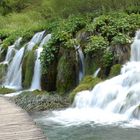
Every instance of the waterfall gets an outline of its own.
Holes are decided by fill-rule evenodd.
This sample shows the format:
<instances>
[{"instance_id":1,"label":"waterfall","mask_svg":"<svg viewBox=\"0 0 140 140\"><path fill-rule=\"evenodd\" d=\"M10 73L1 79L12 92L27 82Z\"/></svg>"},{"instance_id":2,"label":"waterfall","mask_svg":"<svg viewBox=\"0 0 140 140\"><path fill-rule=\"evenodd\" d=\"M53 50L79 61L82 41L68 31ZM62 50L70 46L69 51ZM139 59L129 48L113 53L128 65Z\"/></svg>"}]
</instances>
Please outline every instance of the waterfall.
<instances>
[{"instance_id":1,"label":"waterfall","mask_svg":"<svg viewBox=\"0 0 140 140\"><path fill-rule=\"evenodd\" d=\"M98 84L90 91L83 91L78 93L75 98L74 101L72 108L67 109L63 111L54 111L53 114L54 116L47 119L51 119L50 120L61 123L66 125L77 124L81 124L93 122L96 124L116 124L124 126L124 125L133 127L140 126L140 31L137 31L136 36L132 45L131 46L131 58L129 62L124 65L121 71L121 74L115 77L105 81Z\"/></svg>"},{"instance_id":2,"label":"waterfall","mask_svg":"<svg viewBox=\"0 0 140 140\"><path fill-rule=\"evenodd\" d=\"M17 89L21 89L22 87L22 60L24 53L25 48L23 46L19 51L18 50L12 60L12 61L8 67L8 71L6 77L5 83L3 84L4 86Z\"/></svg>"},{"instance_id":3,"label":"waterfall","mask_svg":"<svg viewBox=\"0 0 140 140\"><path fill-rule=\"evenodd\" d=\"M84 68L84 55L82 50L80 46L75 46L75 48L77 51L79 59L79 83L81 81L84 76L85 71Z\"/></svg>"},{"instance_id":4,"label":"waterfall","mask_svg":"<svg viewBox=\"0 0 140 140\"><path fill-rule=\"evenodd\" d=\"M93 76L95 79L98 75L101 69L102 68L98 68L93 75Z\"/></svg>"},{"instance_id":5,"label":"waterfall","mask_svg":"<svg viewBox=\"0 0 140 140\"><path fill-rule=\"evenodd\" d=\"M12 59L17 50L15 49L18 48L20 45L20 43L22 39L21 37L17 39L13 45L9 46L7 52L6 57L3 63L9 63Z\"/></svg>"},{"instance_id":6,"label":"waterfall","mask_svg":"<svg viewBox=\"0 0 140 140\"><path fill-rule=\"evenodd\" d=\"M44 36L45 32L46 31L41 31L43 32L39 32L34 35L30 41L27 46L27 50L32 50L34 46L40 43Z\"/></svg>"},{"instance_id":7,"label":"waterfall","mask_svg":"<svg viewBox=\"0 0 140 140\"><path fill-rule=\"evenodd\" d=\"M41 68L40 55L43 49L43 46L48 42L51 37L51 34L49 34L42 40L41 44L40 44L38 49L36 50L37 56L35 63L34 69L34 73L32 81L31 88L29 89L33 90L37 89L41 89L41 84L40 86L41 80Z\"/></svg>"}]
</instances>

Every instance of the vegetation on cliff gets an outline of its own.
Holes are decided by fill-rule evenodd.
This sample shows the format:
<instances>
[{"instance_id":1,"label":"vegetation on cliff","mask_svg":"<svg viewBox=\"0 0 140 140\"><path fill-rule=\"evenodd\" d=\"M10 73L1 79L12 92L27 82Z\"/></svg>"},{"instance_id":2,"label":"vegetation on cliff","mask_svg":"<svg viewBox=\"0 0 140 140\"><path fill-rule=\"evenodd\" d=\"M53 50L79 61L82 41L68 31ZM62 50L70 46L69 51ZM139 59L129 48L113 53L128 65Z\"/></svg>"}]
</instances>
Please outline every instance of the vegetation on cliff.
<instances>
[{"instance_id":1,"label":"vegetation on cliff","mask_svg":"<svg viewBox=\"0 0 140 140\"><path fill-rule=\"evenodd\" d=\"M23 37L22 44L27 43L36 31L46 30L46 33L51 33L52 35L51 39L44 47L41 57L40 56L43 71L42 76L42 88L48 91L56 91L61 94L71 92L70 97L72 100L78 91L84 90L93 88L102 79L115 76L119 74L121 66L124 62L128 61L128 54L126 57L121 57L116 53L119 48L123 52L122 56L126 53L129 53L131 43L135 33L140 27L140 11L139 7L140 3L139 0L117 0L119 1L111 0L78 0L74 1L70 0L32 0L1 0L0 3L0 40L5 53L9 45L13 44L18 37ZM30 51L25 57L23 61L23 84L25 88L29 88L32 78L35 58L34 57L34 51ZM85 74L86 76L76 89L79 67L77 52L75 46L81 46L85 57ZM99 78L93 78L92 75L98 68L102 68L99 74ZM127 52L123 51L124 49L128 50ZM3 56L0 57L3 61Z\"/></svg>"}]
</instances>

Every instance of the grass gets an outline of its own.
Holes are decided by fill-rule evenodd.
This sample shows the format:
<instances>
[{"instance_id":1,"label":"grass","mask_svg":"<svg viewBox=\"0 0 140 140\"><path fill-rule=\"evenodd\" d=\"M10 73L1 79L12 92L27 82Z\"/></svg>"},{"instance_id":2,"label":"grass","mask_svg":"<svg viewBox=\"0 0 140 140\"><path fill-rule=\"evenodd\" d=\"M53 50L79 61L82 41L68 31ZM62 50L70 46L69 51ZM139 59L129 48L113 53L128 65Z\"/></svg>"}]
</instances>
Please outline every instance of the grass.
<instances>
[{"instance_id":1,"label":"grass","mask_svg":"<svg viewBox=\"0 0 140 140\"><path fill-rule=\"evenodd\" d=\"M7 94L17 92L13 89L5 88L6 87L1 87L0 90L0 94L4 94L2 95Z\"/></svg>"}]
</instances>

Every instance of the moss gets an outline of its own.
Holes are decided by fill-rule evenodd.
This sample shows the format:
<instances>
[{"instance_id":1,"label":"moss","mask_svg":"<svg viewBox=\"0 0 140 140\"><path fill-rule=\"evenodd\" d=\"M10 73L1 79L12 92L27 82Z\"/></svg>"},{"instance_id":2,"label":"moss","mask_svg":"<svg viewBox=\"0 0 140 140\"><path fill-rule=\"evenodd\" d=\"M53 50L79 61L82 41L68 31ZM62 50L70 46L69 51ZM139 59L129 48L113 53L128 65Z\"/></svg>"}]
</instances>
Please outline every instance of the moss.
<instances>
[{"instance_id":1,"label":"moss","mask_svg":"<svg viewBox=\"0 0 140 140\"><path fill-rule=\"evenodd\" d=\"M69 91L75 87L76 85L76 59L75 59L76 57L74 52L73 51L65 50L63 51L65 51L63 55L60 59L58 63L57 72L58 70L57 79L57 92L61 94L63 94Z\"/></svg>"},{"instance_id":2,"label":"moss","mask_svg":"<svg viewBox=\"0 0 140 140\"><path fill-rule=\"evenodd\" d=\"M7 47L2 47L0 53L0 62L1 62L5 60L5 58L7 51Z\"/></svg>"},{"instance_id":3,"label":"moss","mask_svg":"<svg viewBox=\"0 0 140 140\"><path fill-rule=\"evenodd\" d=\"M121 70L121 64L116 64L112 66L111 69L109 76L109 77L113 77L119 75Z\"/></svg>"},{"instance_id":4,"label":"moss","mask_svg":"<svg viewBox=\"0 0 140 140\"><path fill-rule=\"evenodd\" d=\"M7 94L17 92L13 89L9 89L4 87L1 87L0 90L0 94Z\"/></svg>"},{"instance_id":5,"label":"moss","mask_svg":"<svg viewBox=\"0 0 140 140\"><path fill-rule=\"evenodd\" d=\"M7 68L7 64L0 64L0 82L1 84L4 80L6 74Z\"/></svg>"},{"instance_id":6,"label":"moss","mask_svg":"<svg viewBox=\"0 0 140 140\"><path fill-rule=\"evenodd\" d=\"M33 74L34 70L35 58L35 52L33 51L28 51L30 52L26 52L28 53L24 56L22 68L23 68L22 72L23 86L25 88L29 88L31 84L33 75L34 73Z\"/></svg>"},{"instance_id":7,"label":"moss","mask_svg":"<svg viewBox=\"0 0 140 140\"><path fill-rule=\"evenodd\" d=\"M85 76L84 78L78 86L71 92L69 96L71 101L73 101L76 94L81 91L86 90L92 90L90 89L94 88L94 86L100 82L101 82L101 79L99 78L94 78L91 76Z\"/></svg>"},{"instance_id":8,"label":"moss","mask_svg":"<svg viewBox=\"0 0 140 140\"><path fill-rule=\"evenodd\" d=\"M85 73L86 75L90 75L94 74L94 72L100 67L99 63L100 65L99 61L97 61L96 57L93 55L87 54L85 60Z\"/></svg>"}]
</instances>

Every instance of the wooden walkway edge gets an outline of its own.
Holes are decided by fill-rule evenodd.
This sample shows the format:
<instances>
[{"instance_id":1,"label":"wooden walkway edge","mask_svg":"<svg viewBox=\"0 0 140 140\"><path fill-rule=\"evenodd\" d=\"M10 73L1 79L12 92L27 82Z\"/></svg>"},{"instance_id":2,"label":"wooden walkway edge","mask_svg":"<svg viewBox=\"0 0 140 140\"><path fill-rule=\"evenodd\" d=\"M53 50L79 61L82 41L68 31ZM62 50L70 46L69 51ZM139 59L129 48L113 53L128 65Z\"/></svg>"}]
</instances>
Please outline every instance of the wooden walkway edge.
<instances>
[{"instance_id":1,"label":"wooden walkway edge","mask_svg":"<svg viewBox=\"0 0 140 140\"><path fill-rule=\"evenodd\" d=\"M0 97L0 140L47 140L43 134L40 128L37 127L33 121L26 112L19 107L14 104L5 98L4 97Z\"/></svg>"}]
</instances>

